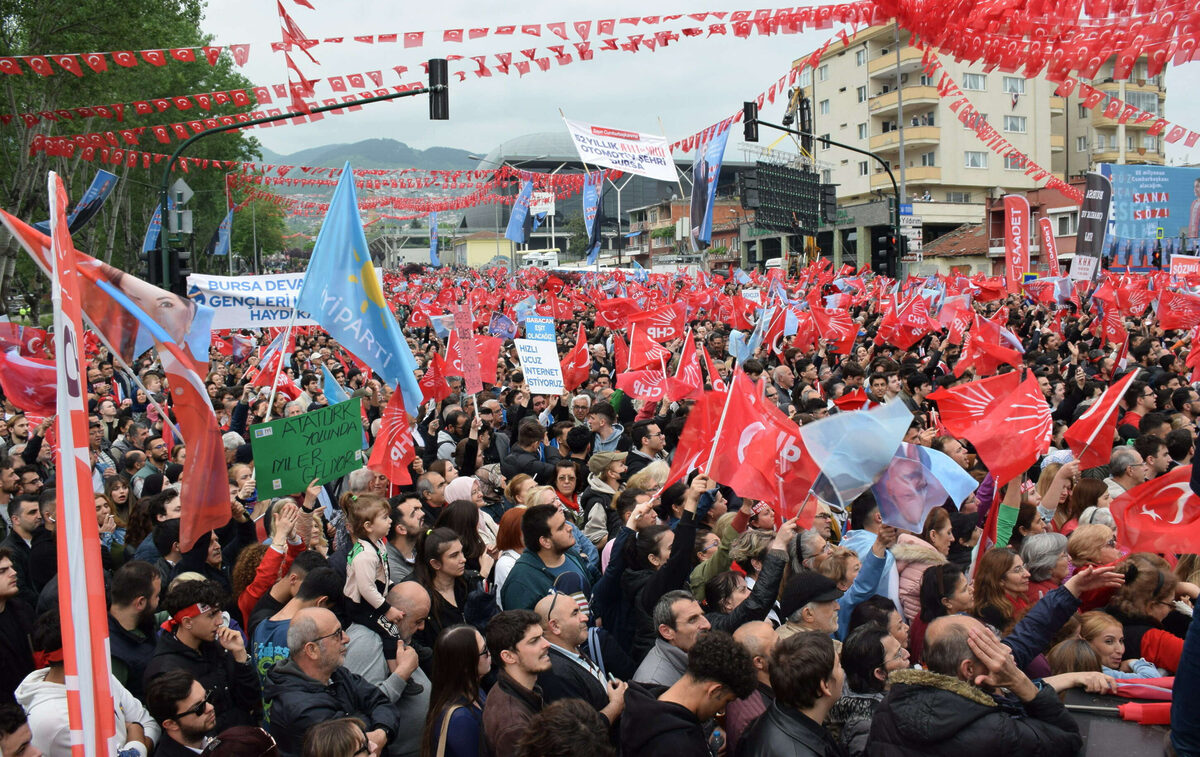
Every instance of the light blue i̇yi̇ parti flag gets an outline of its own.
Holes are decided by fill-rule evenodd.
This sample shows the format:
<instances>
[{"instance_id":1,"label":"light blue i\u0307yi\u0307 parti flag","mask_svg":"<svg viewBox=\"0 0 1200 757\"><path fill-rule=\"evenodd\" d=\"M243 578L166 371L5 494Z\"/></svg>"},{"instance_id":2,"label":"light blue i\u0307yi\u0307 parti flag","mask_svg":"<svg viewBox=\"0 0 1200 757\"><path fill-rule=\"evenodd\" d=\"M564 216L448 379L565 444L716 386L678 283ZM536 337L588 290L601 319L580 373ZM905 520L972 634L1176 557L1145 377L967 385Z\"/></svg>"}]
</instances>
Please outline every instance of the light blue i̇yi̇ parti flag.
<instances>
[{"instance_id":1,"label":"light blue i\u0307yi\u0307 parti flag","mask_svg":"<svg viewBox=\"0 0 1200 757\"><path fill-rule=\"evenodd\" d=\"M322 365L322 390L325 395L327 400L330 405L337 404L350 399L350 395L343 387L339 385L327 366Z\"/></svg>"},{"instance_id":2,"label":"light blue i\u0307yi\u0307 parti flag","mask_svg":"<svg viewBox=\"0 0 1200 757\"><path fill-rule=\"evenodd\" d=\"M224 256L230 254L231 246L231 234L233 218L233 211L231 208L220 224L217 230L215 244L213 248L212 255L217 256Z\"/></svg>"},{"instance_id":3,"label":"light blue i\u0307yi\u0307 parti flag","mask_svg":"<svg viewBox=\"0 0 1200 757\"><path fill-rule=\"evenodd\" d=\"M441 267L440 258L438 253L439 239L438 241L437 211L430 212L428 220L430 233L430 265L434 267Z\"/></svg>"},{"instance_id":4,"label":"light blue i\u0307yi\u0307 parti flag","mask_svg":"<svg viewBox=\"0 0 1200 757\"><path fill-rule=\"evenodd\" d=\"M532 192L532 180L527 180L522 182L520 191L512 207L508 224L505 233L505 238L522 245L525 241L525 223L529 213L529 208Z\"/></svg>"},{"instance_id":5,"label":"light blue i\u0307yi\u0307 parti flag","mask_svg":"<svg viewBox=\"0 0 1200 757\"><path fill-rule=\"evenodd\" d=\"M346 162L313 249L296 307L311 314L312 318L336 340L366 364L389 386L398 386L410 415L416 416L422 393L414 373L417 365L400 327L389 306L370 256L359 213L351 164Z\"/></svg>"},{"instance_id":6,"label":"light blue i\u0307yi\u0307 parti flag","mask_svg":"<svg viewBox=\"0 0 1200 757\"><path fill-rule=\"evenodd\" d=\"M813 493L826 502L843 508L873 485L889 467L912 421L912 414L902 402L892 402L873 409L839 413L802 426L800 432L806 448L822 472L813 485Z\"/></svg>"}]
</instances>

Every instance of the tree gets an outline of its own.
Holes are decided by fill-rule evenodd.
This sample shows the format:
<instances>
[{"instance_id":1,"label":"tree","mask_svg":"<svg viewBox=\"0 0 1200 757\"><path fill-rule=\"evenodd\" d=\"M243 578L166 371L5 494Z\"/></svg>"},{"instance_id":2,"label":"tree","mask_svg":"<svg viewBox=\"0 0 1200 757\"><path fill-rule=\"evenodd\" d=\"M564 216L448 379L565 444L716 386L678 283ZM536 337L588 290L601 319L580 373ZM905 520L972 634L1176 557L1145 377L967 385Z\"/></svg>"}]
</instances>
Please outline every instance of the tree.
<instances>
[{"instance_id":1,"label":"tree","mask_svg":"<svg viewBox=\"0 0 1200 757\"><path fill-rule=\"evenodd\" d=\"M574 217L566 224L565 231L568 237L567 248L567 257L572 260L580 260L586 256L589 238L583 217Z\"/></svg>"},{"instance_id":2,"label":"tree","mask_svg":"<svg viewBox=\"0 0 1200 757\"><path fill-rule=\"evenodd\" d=\"M145 275L139 254L145 230L156 206L163 165L116 166L83 160L80 149L71 157L51 157L42 152L30 154L32 139L39 134L57 136L96 133L196 119L195 114L174 109L140 117L127 107L122 123L99 117L43 120L27 129L19 116L0 129L0 205L24 221L48 218L47 171L60 173L73 203L78 199L99 167L117 174L119 182L101 212L75 239L77 248L131 273ZM8 0L0 5L0 56L76 52L138 50L149 48L194 47L211 43L211 37L200 32L204 3L200 0L129 0L119 3L103 3L92 0ZM171 62L159 68L144 62L132 68L116 67L110 59L108 72L75 76L57 67L51 76L39 76L23 66L24 74L6 76L0 81L6 106L16 113L52 112L58 109L132 102L179 95L249 88L250 82L234 70L230 56L224 55L211 67L198 52L196 63ZM201 249L225 214L224 175L215 170L190 171L186 179L197 193L190 204L198 233L195 247ZM48 288L48 281L10 238L0 248L0 292L6 305L9 292L20 291L37 301ZM188 157L247 160L257 153L257 141L237 132L210 137L188 150ZM133 146L121 140L117 148L169 153L178 143L160 144L147 129ZM234 114L248 108L213 104L203 117Z\"/></svg>"}]
</instances>

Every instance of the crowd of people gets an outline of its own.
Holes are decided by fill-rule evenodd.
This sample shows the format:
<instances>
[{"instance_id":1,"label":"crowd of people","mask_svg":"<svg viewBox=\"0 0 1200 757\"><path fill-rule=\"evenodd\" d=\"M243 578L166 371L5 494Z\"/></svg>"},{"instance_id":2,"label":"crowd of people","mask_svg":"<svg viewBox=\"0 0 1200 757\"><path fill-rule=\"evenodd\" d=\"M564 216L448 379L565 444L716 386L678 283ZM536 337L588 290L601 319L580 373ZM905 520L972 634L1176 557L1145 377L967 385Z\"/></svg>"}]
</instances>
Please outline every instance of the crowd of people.
<instances>
[{"instance_id":1,"label":"crowd of people","mask_svg":"<svg viewBox=\"0 0 1200 757\"><path fill-rule=\"evenodd\" d=\"M1147 320L1130 321L1125 365L1093 330L1094 315L1068 312L1052 333L1045 306L1012 296L972 305L981 316L1007 308L1006 327L1023 342L1022 365L999 368L1036 374L1055 423L1051 450L1014 479L997 480L969 441L943 432L930 392L982 377L952 372L963 348L937 332L902 350L878 340L883 315L868 303L849 310L860 333L847 353L822 340L803 350L786 335L734 360L729 326L703 311L690 312L686 338L707 353L705 389L742 373L786 416L803 427L841 411L835 400L861 389L870 406L903 403L914 415L905 441L944 453L979 484L961 504L934 507L917 531L888 526L870 489L845 506L810 497L799 514L771 501L743 497L699 465L666 486L693 400L640 400L621 391L614 336L590 306L557 323L560 354L570 351L581 323L591 364L584 382L562 396L531 393L510 340L481 394L467 395L460 377L448 376L443 398L422 402L408 484L366 467L283 498L260 497L248 430L269 417L294 416L327 405L323 371L363 404L368 441L377 439L392 389L361 370L320 330L298 334L283 367L301 392L294 399L256 386L257 355L239 363L214 348L207 387L223 431L231 504L228 524L184 546L179 525L190 507L178 492L187 450L156 412L169 398L153 352L136 365L136 380L100 350L88 368L92 484L108 598L113 697L120 754L472 757L646 755L1071 755L1083 744L1079 725L1061 701L1069 688L1108 695L1126 680L1178 676L1167 753L1200 754L1197 693L1200 635L1189 622L1200 591L1200 557L1131 551L1108 506L1138 485L1192 462L1200 400L1184 366L1190 341ZM0 572L0 756L67 755L71 741L58 588L52 419L30 419L7 399L0 434L0 496L7 508ZM1108 464L1083 469L1063 439L1064 431L1130 370L1139 374L1125 394ZM422 374L447 345L426 322L405 330ZM446 280L414 277L407 286L436 296ZM685 347L673 339L668 369ZM981 537L991 515L995 536ZM741 285L717 282L731 296Z\"/></svg>"}]
</instances>

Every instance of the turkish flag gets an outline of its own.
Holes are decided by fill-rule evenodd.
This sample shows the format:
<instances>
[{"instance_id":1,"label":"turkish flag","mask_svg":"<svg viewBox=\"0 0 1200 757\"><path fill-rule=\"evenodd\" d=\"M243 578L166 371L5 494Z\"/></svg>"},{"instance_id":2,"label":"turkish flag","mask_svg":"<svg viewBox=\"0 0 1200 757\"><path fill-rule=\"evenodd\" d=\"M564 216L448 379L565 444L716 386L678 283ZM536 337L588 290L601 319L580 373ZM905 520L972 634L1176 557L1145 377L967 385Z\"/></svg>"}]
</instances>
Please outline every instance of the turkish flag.
<instances>
[{"instance_id":1,"label":"turkish flag","mask_svg":"<svg viewBox=\"0 0 1200 757\"><path fill-rule=\"evenodd\" d=\"M622 337L618 334L612 332L611 336L613 343L613 357L614 369L618 372L631 369L629 364L630 356L629 349Z\"/></svg>"},{"instance_id":2,"label":"turkish flag","mask_svg":"<svg viewBox=\"0 0 1200 757\"><path fill-rule=\"evenodd\" d=\"M964 436L968 430L980 421L1001 399L1015 391L1021 381L1017 372L1011 372L974 381L952 388L940 388L928 395L928 399L935 401L943 424L948 431L958 437Z\"/></svg>"},{"instance_id":3,"label":"turkish flag","mask_svg":"<svg viewBox=\"0 0 1200 757\"><path fill-rule=\"evenodd\" d=\"M47 416L56 414L57 384L55 362L22 356L15 348L0 354L0 385L3 389L5 397L17 408L28 413Z\"/></svg>"},{"instance_id":4,"label":"turkish flag","mask_svg":"<svg viewBox=\"0 0 1200 757\"><path fill-rule=\"evenodd\" d=\"M672 353L660 344L654 341L648 333L648 328L635 325L631 327L630 355L629 370L637 370L647 367L660 367L672 358Z\"/></svg>"},{"instance_id":5,"label":"turkish flag","mask_svg":"<svg viewBox=\"0 0 1200 757\"><path fill-rule=\"evenodd\" d=\"M565 391L571 391L585 382L590 374L591 360L584 325L580 322L578 328L577 345L565 355L560 365L563 377Z\"/></svg>"},{"instance_id":6,"label":"turkish flag","mask_svg":"<svg viewBox=\"0 0 1200 757\"><path fill-rule=\"evenodd\" d=\"M1080 467L1084 470L1108 464L1111 457L1115 431L1117 426L1120 402L1132 382L1137 378L1138 370L1130 372L1116 384L1110 385L1096 402L1077 420L1065 432L1064 438L1080 463Z\"/></svg>"},{"instance_id":7,"label":"turkish flag","mask_svg":"<svg viewBox=\"0 0 1200 757\"><path fill-rule=\"evenodd\" d=\"M667 398L673 401L688 398L699 398L703 392L703 378L694 341L689 330L685 335L684 343L677 366L676 373L667 380Z\"/></svg>"},{"instance_id":8,"label":"turkish flag","mask_svg":"<svg viewBox=\"0 0 1200 757\"><path fill-rule=\"evenodd\" d=\"M500 347L503 341L500 337L473 334L473 358L477 359L479 367L481 382L489 384L495 384ZM463 376L463 356L460 343L455 331L451 331L448 338L447 367L450 375Z\"/></svg>"},{"instance_id":9,"label":"turkish flag","mask_svg":"<svg viewBox=\"0 0 1200 757\"><path fill-rule=\"evenodd\" d=\"M277 351L265 364L260 366L258 373L251 382L251 386L262 387L271 386L271 381L275 380L276 392L285 395L292 401L300 396L301 390L285 371L277 369L283 353ZM276 379L276 370L278 370L278 378Z\"/></svg>"},{"instance_id":10,"label":"turkish flag","mask_svg":"<svg viewBox=\"0 0 1200 757\"><path fill-rule=\"evenodd\" d=\"M419 383L422 390L422 401L432 400L439 402L452 393L445 379L447 369L445 360L440 353L435 352L428 363L426 370Z\"/></svg>"},{"instance_id":11,"label":"turkish flag","mask_svg":"<svg viewBox=\"0 0 1200 757\"><path fill-rule=\"evenodd\" d=\"M846 393L832 401L842 411L847 412L857 410L867 409L871 404L869 396L863 389L859 388L851 392Z\"/></svg>"},{"instance_id":12,"label":"turkish flag","mask_svg":"<svg viewBox=\"0 0 1200 757\"><path fill-rule=\"evenodd\" d=\"M708 382L713 390L723 392L727 389L726 382L721 378L711 357L707 351L706 347L702 345L700 349L704 357L706 370L708 375Z\"/></svg>"},{"instance_id":13,"label":"turkish flag","mask_svg":"<svg viewBox=\"0 0 1200 757\"><path fill-rule=\"evenodd\" d=\"M672 458L672 464L663 488L667 488L676 482L684 479L694 470L706 464L711 453L721 413L725 403L725 394L721 392L705 392L703 396L692 406Z\"/></svg>"},{"instance_id":14,"label":"turkish flag","mask_svg":"<svg viewBox=\"0 0 1200 757\"><path fill-rule=\"evenodd\" d=\"M964 434L975 446L978 453L998 483L1011 481L1033 465L1041 454L1048 450L1052 435L1053 423L1050 409L1033 373L1029 372L1013 392L1007 394L983 418Z\"/></svg>"},{"instance_id":15,"label":"turkish flag","mask_svg":"<svg viewBox=\"0 0 1200 757\"><path fill-rule=\"evenodd\" d=\"M1147 551L1157 553L1181 553L1194 552L1196 543L1200 538L1200 501L1191 488L1192 465L1177 467L1168 473L1137 486L1118 497L1110 505L1122 546L1132 551Z\"/></svg>"},{"instance_id":16,"label":"turkish flag","mask_svg":"<svg viewBox=\"0 0 1200 757\"><path fill-rule=\"evenodd\" d=\"M403 394L397 386L383 412L380 433L376 439L366 466L370 470L386 476L392 484L407 485L413 483L408 467L415 457L415 450L409 417L405 408Z\"/></svg>"},{"instance_id":17,"label":"turkish flag","mask_svg":"<svg viewBox=\"0 0 1200 757\"><path fill-rule=\"evenodd\" d=\"M1128 334L1125 328L1119 309L1114 307L1104 307L1102 316L1099 322L1099 330L1107 343L1118 344L1124 343L1128 338Z\"/></svg>"}]
</instances>

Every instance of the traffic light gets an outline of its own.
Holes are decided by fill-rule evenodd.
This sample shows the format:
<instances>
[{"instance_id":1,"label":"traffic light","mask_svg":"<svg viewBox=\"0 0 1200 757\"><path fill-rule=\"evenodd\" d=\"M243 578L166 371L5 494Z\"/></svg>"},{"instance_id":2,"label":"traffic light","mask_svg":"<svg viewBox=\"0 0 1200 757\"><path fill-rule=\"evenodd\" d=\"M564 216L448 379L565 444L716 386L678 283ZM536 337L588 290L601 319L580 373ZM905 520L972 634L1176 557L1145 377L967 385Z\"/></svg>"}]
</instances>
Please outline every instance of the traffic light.
<instances>
[{"instance_id":1,"label":"traffic light","mask_svg":"<svg viewBox=\"0 0 1200 757\"><path fill-rule=\"evenodd\" d=\"M744 141L749 142L758 142L758 106L756 102L752 101L745 101L743 108Z\"/></svg>"},{"instance_id":2,"label":"traffic light","mask_svg":"<svg viewBox=\"0 0 1200 757\"><path fill-rule=\"evenodd\" d=\"M830 224L834 224L837 219L837 185L833 184L821 184L821 205L822 217L825 223Z\"/></svg>"},{"instance_id":3,"label":"traffic light","mask_svg":"<svg viewBox=\"0 0 1200 757\"><path fill-rule=\"evenodd\" d=\"M876 237L875 249L872 258L872 267L878 274L890 276L894 275L899 239L893 232Z\"/></svg>"},{"instance_id":4,"label":"traffic light","mask_svg":"<svg viewBox=\"0 0 1200 757\"><path fill-rule=\"evenodd\" d=\"M163 282L162 265L162 254L156 245L152 250L140 252L140 258L146 273L146 281L151 283L155 286L160 286Z\"/></svg>"},{"instance_id":5,"label":"traffic light","mask_svg":"<svg viewBox=\"0 0 1200 757\"><path fill-rule=\"evenodd\" d=\"M448 83L448 64L446 59L435 58L428 61L429 79L429 86L431 90L429 94L429 120L449 120Z\"/></svg>"},{"instance_id":6,"label":"traffic light","mask_svg":"<svg viewBox=\"0 0 1200 757\"><path fill-rule=\"evenodd\" d=\"M759 177L756 169L748 169L737 173L739 195L741 199L741 204L744 209L758 209L761 205L761 199L759 189Z\"/></svg>"},{"instance_id":7,"label":"traffic light","mask_svg":"<svg viewBox=\"0 0 1200 757\"><path fill-rule=\"evenodd\" d=\"M183 297L187 297L187 279L193 272L190 267L191 250L187 247L181 246L170 248L168 254L168 267L169 290Z\"/></svg>"}]
</instances>

